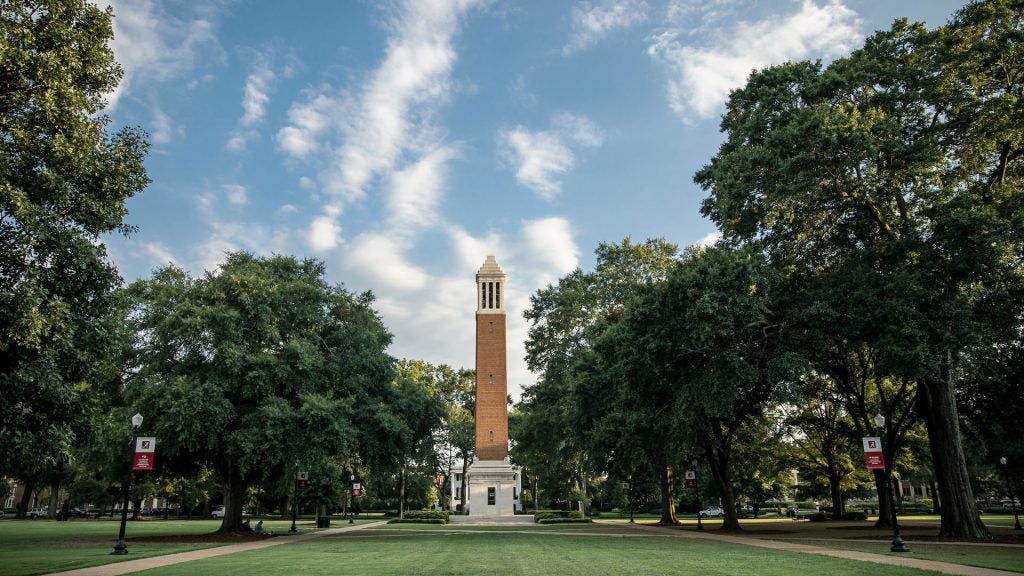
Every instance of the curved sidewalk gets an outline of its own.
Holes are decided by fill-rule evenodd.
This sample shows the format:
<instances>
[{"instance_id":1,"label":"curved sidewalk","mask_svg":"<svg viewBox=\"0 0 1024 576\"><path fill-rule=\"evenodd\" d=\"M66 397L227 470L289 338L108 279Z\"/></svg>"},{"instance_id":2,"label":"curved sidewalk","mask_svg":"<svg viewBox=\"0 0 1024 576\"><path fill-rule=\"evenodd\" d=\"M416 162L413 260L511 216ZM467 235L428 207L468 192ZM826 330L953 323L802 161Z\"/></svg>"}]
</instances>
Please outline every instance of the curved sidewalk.
<instances>
[{"instance_id":1,"label":"curved sidewalk","mask_svg":"<svg viewBox=\"0 0 1024 576\"><path fill-rule=\"evenodd\" d=\"M382 521L365 524L320 530L314 532L292 536L280 536L263 540L222 546L204 549L126 561L56 573L49 576L115 576L197 560L265 548L295 542L304 541L326 536L378 526L386 523Z\"/></svg>"},{"instance_id":2,"label":"curved sidewalk","mask_svg":"<svg viewBox=\"0 0 1024 576\"><path fill-rule=\"evenodd\" d=\"M961 576L1021 576L1021 572L1015 572L919 559L906 556L893 556L827 548L787 541L727 535L720 534L716 535L699 532L664 528L651 525L631 524L635 529L683 538L713 540L717 542L726 542L755 547L791 552L813 554L880 564L914 568Z\"/></svg>"}]
</instances>

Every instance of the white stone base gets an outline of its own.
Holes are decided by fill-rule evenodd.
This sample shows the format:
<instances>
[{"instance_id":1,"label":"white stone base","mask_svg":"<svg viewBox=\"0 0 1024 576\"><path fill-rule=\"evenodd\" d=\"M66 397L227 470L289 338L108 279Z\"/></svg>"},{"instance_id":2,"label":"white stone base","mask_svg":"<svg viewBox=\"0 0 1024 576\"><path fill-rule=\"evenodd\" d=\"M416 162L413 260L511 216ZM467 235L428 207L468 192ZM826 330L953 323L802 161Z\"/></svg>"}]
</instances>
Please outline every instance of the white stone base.
<instances>
[{"instance_id":1,"label":"white stone base","mask_svg":"<svg viewBox=\"0 0 1024 576\"><path fill-rule=\"evenodd\" d=\"M514 489L517 485L517 469L506 460L500 461L486 461L474 460L468 472L468 494L469 516L477 517L515 516ZM489 487L494 489L494 504L489 504Z\"/></svg>"}]
</instances>

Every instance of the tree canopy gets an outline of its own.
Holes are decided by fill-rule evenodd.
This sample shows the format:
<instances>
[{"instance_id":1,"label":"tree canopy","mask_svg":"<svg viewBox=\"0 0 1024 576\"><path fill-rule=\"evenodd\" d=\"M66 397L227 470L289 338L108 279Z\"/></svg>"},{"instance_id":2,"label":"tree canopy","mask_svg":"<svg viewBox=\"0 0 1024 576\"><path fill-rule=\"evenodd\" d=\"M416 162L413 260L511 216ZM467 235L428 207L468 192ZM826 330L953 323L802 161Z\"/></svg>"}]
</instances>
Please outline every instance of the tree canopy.
<instances>
[{"instance_id":1,"label":"tree canopy","mask_svg":"<svg viewBox=\"0 0 1024 576\"><path fill-rule=\"evenodd\" d=\"M206 461L218 472L224 485L226 511L222 531L241 528L245 489L267 468L289 473L296 467L312 465L330 456L348 456L373 464L392 461L396 451L410 444L414 435L399 404L407 401L400 386L393 385L393 361L385 352L391 337L371 308L372 294L354 294L325 282L322 262L279 256L260 258L244 253L230 253L218 271L195 280L176 267L160 268L152 278L131 285L132 305L129 316L137 338L129 396L135 407L147 414L147 428L162 440L162 456L170 465L188 467Z\"/></svg>"},{"instance_id":2,"label":"tree canopy","mask_svg":"<svg viewBox=\"0 0 1024 576\"><path fill-rule=\"evenodd\" d=\"M89 395L112 392L100 385L116 381L120 332L118 303L112 292L121 282L117 272L109 262L100 235L111 232L127 232L125 201L149 184L143 164L148 146L143 131L131 127L108 133L109 118L102 114L105 95L114 90L122 74L110 47L112 13L84 0L19 1L5 2L0 14L0 386L5 391L0 397L0 476L14 476L30 484L70 457L70 446L88 436L88 421L106 402L95 403Z\"/></svg>"}]
</instances>

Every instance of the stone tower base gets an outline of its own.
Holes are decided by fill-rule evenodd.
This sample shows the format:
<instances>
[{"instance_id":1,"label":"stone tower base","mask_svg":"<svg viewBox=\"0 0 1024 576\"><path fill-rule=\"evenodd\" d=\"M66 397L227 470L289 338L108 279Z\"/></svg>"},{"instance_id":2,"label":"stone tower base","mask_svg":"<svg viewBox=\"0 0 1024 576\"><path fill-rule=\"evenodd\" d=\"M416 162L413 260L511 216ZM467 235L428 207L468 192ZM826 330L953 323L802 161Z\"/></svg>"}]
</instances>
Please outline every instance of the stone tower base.
<instances>
[{"instance_id":1,"label":"stone tower base","mask_svg":"<svg viewBox=\"0 0 1024 576\"><path fill-rule=\"evenodd\" d=\"M501 461L488 461L474 460L468 472L468 492L469 516L478 517L515 516L515 510L514 502L517 470L506 459Z\"/></svg>"}]
</instances>

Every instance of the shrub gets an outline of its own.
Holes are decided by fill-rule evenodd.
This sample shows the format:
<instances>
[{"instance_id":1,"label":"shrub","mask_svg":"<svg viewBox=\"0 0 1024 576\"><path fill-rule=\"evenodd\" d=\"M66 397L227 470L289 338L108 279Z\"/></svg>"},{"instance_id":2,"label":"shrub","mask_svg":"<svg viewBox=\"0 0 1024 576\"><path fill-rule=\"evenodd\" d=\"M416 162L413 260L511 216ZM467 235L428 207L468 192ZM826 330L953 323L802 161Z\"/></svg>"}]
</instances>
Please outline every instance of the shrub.
<instances>
[{"instance_id":1,"label":"shrub","mask_svg":"<svg viewBox=\"0 0 1024 576\"><path fill-rule=\"evenodd\" d=\"M404 512L404 519L439 519L447 521L450 515L450 511L440 510L413 510Z\"/></svg>"},{"instance_id":2,"label":"shrub","mask_svg":"<svg viewBox=\"0 0 1024 576\"><path fill-rule=\"evenodd\" d=\"M830 519L830 515L826 513L821 512L817 512L809 515L807 517L810 521L814 522L825 521Z\"/></svg>"},{"instance_id":3,"label":"shrub","mask_svg":"<svg viewBox=\"0 0 1024 576\"><path fill-rule=\"evenodd\" d=\"M840 518L844 520L859 521L867 520L867 515L865 512L856 510L849 510Z\"/></svg>"},{"instance_id":4,"label":"shrub","mask_svg":"<svg viewBox=\"0 0 1024 576\"><path fill-rule=\"evenodd\" d=\"M593 521L589 518L567 518L557 517L555 518L547 518L536 521L540 524L569 524L590 523Z\"/></svg>"},{"instance_id":5,"label":"shrub","mask_svg":"<svg viewBox=\"0 0 1024 576\"><path fill-rule=\"evenodd\" d=\"M556 519L560 519L565 517L555 511L538 511L534 516L536 522L539 522L543 520Z\"/></svg>"},{"instance_id":6,"label":"shrub","mask_svg":"<svg viewBox=\"0 0 1024 576\"><path fill-rule=\"evenodd\" d=\"M447 520L436 518L392 518L386 523L391 524L438 524L442 525L447 524Z\"/></svg>"}]
</instances>

